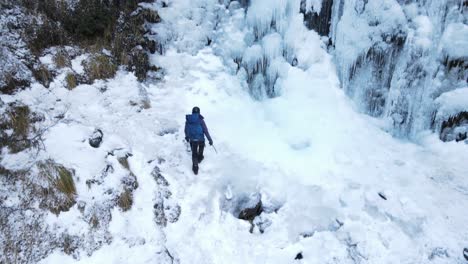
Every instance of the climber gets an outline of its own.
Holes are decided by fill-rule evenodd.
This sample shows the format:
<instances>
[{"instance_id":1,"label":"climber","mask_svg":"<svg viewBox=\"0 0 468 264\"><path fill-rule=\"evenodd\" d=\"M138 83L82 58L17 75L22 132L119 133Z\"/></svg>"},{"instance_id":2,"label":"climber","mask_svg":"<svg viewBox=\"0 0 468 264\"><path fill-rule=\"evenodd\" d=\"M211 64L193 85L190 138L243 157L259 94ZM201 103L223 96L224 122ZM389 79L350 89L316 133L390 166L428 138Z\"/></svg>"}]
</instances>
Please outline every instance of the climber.
<instances>
[{"instance_id":1,"label":"climber","mask_svg":"<svg viewBox=\"0 0 468 264\"><path fill-rule=\"evenodd\" d=\"M204 158L203 153L205 145L205 135L208 140L210 145L213 145L213 142L206 125L204 121L204 117L200 113L200 108L195 106L192 110L192 114L186 115L185 132L185 140L190 143L192 154L192 169L194 174L198 174L199 164Z\"/></svg>"}]
</instances>

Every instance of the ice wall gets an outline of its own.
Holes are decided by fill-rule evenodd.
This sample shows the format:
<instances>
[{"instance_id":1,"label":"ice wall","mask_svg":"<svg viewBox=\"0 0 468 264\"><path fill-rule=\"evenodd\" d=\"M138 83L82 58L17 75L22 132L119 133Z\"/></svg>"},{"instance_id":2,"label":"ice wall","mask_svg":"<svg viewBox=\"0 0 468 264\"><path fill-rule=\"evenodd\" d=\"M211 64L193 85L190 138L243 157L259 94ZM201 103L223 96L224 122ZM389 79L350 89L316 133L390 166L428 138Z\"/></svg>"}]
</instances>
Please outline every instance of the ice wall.
<instances>
[{"instance_id":1,"label":"ice wall","mask_svg":"<svg viewBox=\"0 0 468 264\"><path fill-rule=\"evenodd\" d=\"M315 43L319 36L315 31L308 30L304 23L304 13L319 13L322 8L322 0L252 0L250 1L224 1L225 5L229 11L230 16L221 19L224 25L229 25L216 37L217 41L215 47L228 63L233 61L235 72L247 81L249 90L253 97L257 99L271 98L281 94L281 82L287 72L286 67L290 65L307 69L311 62L317 59L319 52L315 52L318 48Z\"/></svg>"},{"instance_id":2,"label":"ice wall","mask_svg":"<svg viewBox=\"0 0 468 264\"><path fill-rule=\"evenodd\" d=\"M423 130L432 129L437 132L441 132L441 123L453 116L443 116L435 100L444 93L465 87L468 78L467 19L468 2L456 0L403 1L389 0L376 1L360 0L337 0L333 3L330 34L331 41L334 45L334 55L343 89L357 104L360 110L373 116L385 118L389 125L389 129L395 136L414 138ZM451 124L457 126L463 124Z\"/></svg>"}]
</instances>

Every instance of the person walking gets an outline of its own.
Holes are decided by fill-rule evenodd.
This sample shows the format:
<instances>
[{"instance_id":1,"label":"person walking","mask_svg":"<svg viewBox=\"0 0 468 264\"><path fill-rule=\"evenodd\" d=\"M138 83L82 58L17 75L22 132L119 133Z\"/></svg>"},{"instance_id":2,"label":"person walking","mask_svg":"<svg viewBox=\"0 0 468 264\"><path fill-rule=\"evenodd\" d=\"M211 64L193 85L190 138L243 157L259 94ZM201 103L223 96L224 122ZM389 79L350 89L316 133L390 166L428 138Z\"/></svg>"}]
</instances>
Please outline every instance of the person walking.
<instances>
[{"instance_id":1,"label":"person walking","mask_svg":"<svg viewBox=\"0 0 468 264\"><path fill-rule=\"evenodd\" d=\"M186 115L185 129L185 140L190 144L192 155L192 169L195 175L198 175L199 165L204 159L203 153L205 145L205 135L208 140L210 145L213 145L213 141L208 131L204 118L200 113L200 108L195 106L192 110L192 114Z\"/></svg>"}]
</instances>

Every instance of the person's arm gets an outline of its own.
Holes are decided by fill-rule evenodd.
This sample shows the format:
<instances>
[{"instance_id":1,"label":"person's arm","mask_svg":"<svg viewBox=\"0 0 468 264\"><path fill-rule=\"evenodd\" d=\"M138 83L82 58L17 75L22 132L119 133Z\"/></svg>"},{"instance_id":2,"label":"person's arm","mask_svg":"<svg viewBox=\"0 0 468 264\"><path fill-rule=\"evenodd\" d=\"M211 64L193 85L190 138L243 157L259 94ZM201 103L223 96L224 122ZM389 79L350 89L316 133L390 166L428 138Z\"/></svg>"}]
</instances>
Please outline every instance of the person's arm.
<instances>
[{"instance_id":1,"label":"person's arm","mask_svg":"<svg viewBox=\"0 0 468 264\"><path fill-rule=\"evenodd\" d=\"M212 139L208 131L208 129L204 120L201 120L201 124L202 124L203 131L205 135L208 139L210 145L214 144L213 143Z\"/></svg>"}]
</instances>

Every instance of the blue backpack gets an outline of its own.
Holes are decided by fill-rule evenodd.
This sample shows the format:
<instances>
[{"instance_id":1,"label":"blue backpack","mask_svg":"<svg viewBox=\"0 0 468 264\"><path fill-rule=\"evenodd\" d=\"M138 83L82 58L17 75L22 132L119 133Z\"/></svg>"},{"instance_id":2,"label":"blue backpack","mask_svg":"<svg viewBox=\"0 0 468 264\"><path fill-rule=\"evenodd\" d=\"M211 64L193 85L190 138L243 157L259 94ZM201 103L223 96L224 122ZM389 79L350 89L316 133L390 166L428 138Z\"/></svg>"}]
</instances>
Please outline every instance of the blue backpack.
<instances>
[{"instance_id":1,"label":"blue backpack","mask_svg":"<svg viewBox=\"0 0 468 264\"><path fill-rule=\"evenodd\" d=\"M187 127L187 133L190 140L199 141L203 141L204 139L204 134L200 116L196 113L190 115L186 115Z\"/></svg>"}]
</instances>

